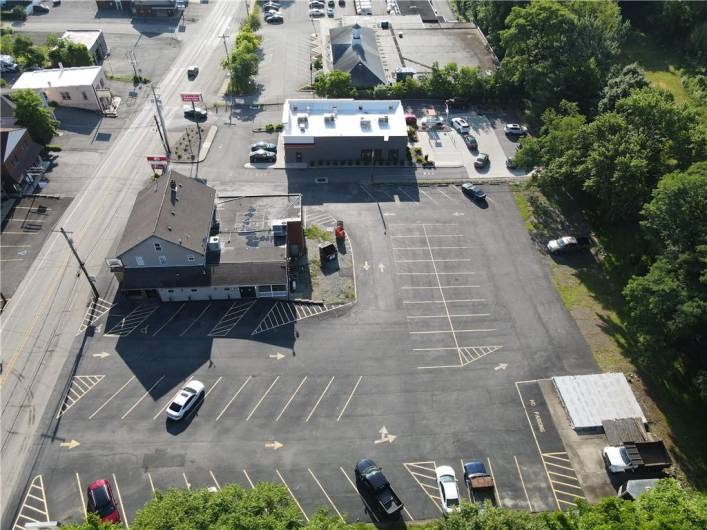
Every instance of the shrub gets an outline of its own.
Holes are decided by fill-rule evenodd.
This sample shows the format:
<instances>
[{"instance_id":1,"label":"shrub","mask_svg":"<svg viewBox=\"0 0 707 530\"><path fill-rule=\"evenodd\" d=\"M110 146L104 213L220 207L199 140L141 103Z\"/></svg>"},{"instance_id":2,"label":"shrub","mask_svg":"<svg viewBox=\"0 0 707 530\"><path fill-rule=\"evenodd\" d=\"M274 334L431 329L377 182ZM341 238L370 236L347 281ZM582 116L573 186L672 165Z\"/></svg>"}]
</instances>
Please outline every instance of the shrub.
<instances>
[{"instance_id":1,"label":"shrub","mask_svg":"<svg viewBox=\"0 0 707 530\"><path fill-rule=\"evenodd\" d=\"M266 130L266 132L271 133L275 130L275 126L271 123L268 123L265 128Z\"/></svg>"},{"instance_id":2,"label":"shrub","mask_svg":"<svg viewBox=\"0 0 707 530\"><path fill-rule=\"evenodd\" d=\"M46 146L46 150L49 152L58 152L62 151L62 147L56 144L47 144Z\"/></svg>"}]
</instances>

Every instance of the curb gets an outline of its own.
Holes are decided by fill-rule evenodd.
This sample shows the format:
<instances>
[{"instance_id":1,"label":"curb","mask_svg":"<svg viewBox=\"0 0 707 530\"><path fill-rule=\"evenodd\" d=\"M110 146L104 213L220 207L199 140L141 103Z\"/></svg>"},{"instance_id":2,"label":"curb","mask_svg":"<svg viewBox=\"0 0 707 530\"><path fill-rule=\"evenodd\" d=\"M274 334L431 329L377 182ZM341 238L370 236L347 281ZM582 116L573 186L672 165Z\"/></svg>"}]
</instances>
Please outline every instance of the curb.
<instances>
[{"instance_id":1,"label":"curb","mask_svg":"<svg viewBox=\"0 0 707 530\"><path fill-rule=\"evenodd\" d=\"M170 159L170 164L193 164L197 162L201 163L205 160L207 156L212 144L218 129L217 125L212 125L208 132L207 136L202 145L199 154L199 158L196 160L181 161Z\"/></svg>"}]
</instances>

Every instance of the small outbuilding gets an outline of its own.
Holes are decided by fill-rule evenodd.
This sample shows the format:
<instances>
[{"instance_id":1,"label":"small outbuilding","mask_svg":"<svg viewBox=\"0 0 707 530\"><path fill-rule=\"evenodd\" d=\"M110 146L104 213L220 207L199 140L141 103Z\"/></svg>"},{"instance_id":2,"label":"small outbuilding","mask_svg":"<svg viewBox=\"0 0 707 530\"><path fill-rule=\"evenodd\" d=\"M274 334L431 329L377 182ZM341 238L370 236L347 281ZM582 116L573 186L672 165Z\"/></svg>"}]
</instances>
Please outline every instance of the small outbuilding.
<instances>
[{"instance_id":1,"label":"small outbuilding","mask_svg":"<svg viewBox=\"0 0 707 530\"><path fill-rule=\"evenodd\" d=\"M628 418L639 418L645 426L647 421L623 373L602 373L586 375L553 377L552 379L561 401L569 417L570 423L576 431L588 430L601 430L604 421Z\"/></svg>"},{"instance_id":2,"label":"small outbuilding","mask_svg":"<svg viewBox=\"0 0 707 530\"><path fill-rule=\"evenodd\" d=\"M100 64L107 56L109 52L107 44L102 30L66 30L62 36L62 40L85 45L94 60L95 64Z\"/></svg>"},{"instance_id":3,"label":"small outbuilding","mask_svg":"<svg viewBox=\"0 0 707 530\"><path fill-rule=\"evenodd\" d=\"M353 85L358 88L367 88L386 83L386 74L379 54L375 31L371 28L363 27L357 24L331 29L330 34L333 68L350 74Z\"/></svg>"}]
</instances>

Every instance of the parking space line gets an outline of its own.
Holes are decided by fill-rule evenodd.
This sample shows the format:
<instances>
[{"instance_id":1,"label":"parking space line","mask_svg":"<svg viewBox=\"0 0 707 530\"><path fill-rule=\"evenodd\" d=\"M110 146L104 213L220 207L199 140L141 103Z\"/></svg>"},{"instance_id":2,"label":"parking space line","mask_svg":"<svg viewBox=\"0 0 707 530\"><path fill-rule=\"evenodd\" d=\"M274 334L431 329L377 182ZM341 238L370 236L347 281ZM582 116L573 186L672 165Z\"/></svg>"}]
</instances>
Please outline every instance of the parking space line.
<instances>
[{"instance_id":1,"label":"parking space line","mask_svg":"<svg viewBox=\"0 0 707 530\"><path fill-rule=\"evenodd\" d=\"M217 385L219 384L223 377L221 375L216 381L209 389L206 393L204 397L204 398L208 397L208 396Z\"/></svg>"},{"instance_id":2,"label":"parking space line","mask_svg":"<svg viewBox=\"0 0 707 530\"><path fill-rule=\"evenodd\" d=\"M495 485L494 492L498 506L502 506L500 491L499 486L498 488L498 483L496 482L490 457L487 457L487 461L489 466L489 471Z\"/></svg>"},{"instance_id":3,"label":"parking space line","mask_svg":"<svg viewBox=\"0 0 707 530\"><path fill-rule=\"evenodd\" d=\"M473 260L470 258L446 259L432 259L427 259L405 260L394 260L398 263L408 263L429 262L433 263L446 262L469 262Z\"/></svg>"},{"instance_id":4,"label":"parking space line","mask_svg":"<svg viewBox=\"0 0 707 530\"><path fill-rule=\"evenodd\" d=\"M224 408L219 414L216 419L217 422L226 411L231 404L238 396L243 389L248 383L251 380L252 376L248 376L244 382L234 395L228 402Z\"/></svg>"},{"instance_id":5,"label":"parking space line","mask_svg":"<svg viewBox=\"0 0 707 530\"><path fill-rule=\"evenodd\" d=\"M87 517L87 511L86 502L83 493L83 491L80 479L78 472L76 472L75 475L76 480L79 493L81 501L81 505L84 515L84 519L88 518Z\"/></svg>"},{"instance_id":6,"label":"parking space line","mask_svg":"<svg viewBox=\"0 0 707 530\"><path fill-rule=\"evenodd\" d=\"M112 476L118 498L119 503L121 507L123 515L122 521L126 528L126 530L129 530L129 527L127 514L127 510L122 499L119 485L116 476L113 472Z\"/></svg>"},{"instance_id":7,"label":"parking space line","mask_svg":"<svg viewBox=\"0 0 707 530\"><path fill-rule=\"evenodd\" d=\"M310 419L316 410L324 396L333 382L336 376L332 376L328 384L327 384L319 398L310 412L305 421L307 423Z\"/></svg>"},{"instance_id":8,"label":"parking space line","mask_svg":"<svg viewBox=\"0 0 707 530\"><path fill-rule=\"evenodd\" d=\"M238 324L256 302L255 300L244 303L235 302L227 311L211 330L208 334L208 336L215 337L225 337Z\"/></svg>"},{"instance_id":9,"label":"parking space line","mask_svg":"<svg viewBox=\"0 0 707 530\"><path fill-rule=\"evenodd\" d=\"M304 517L307 522L309 522L309 518L302 508L302 507L297 499L294 495L282 476L282 475L278 469L275 469L276 473L294 501L297 505Z\"/></svg>"},{"instance_id":10,"label":"parking space line","mask_svg":"<svg viewBox=\"0 0 707 530\"><path fill-rule=\"evenodd\" d=\"M532 504L531 504L524 480L518 460L514 454L514 459L518 473L526 500L528 504L529 512L533 512Z\"/></svg>"},{"instance_id":11,"label":"parking space line","mask_svg":"<svg viewBox=\"0 0 707 530\"><path fill-rule=\"evenodd\" d=\"M446 303L451 303L472 302L485 302L487 299L458 299L456 300L446 300ZM404 304L412 304L433 303L445 303L445 301L439 300L425 300L421 301L403 301Z\"/></svg>"},{"instance_id":12,"label":"parking space line","mask_svg":"<svg viewBox=\"0 0 707 530\"><path fill-rule=\"evenodd\" d=\"M209 303L189 325L181 332L179 336L183 336L190 330L192 326L196 324L200 319L208 310L211 306L213 304Z\"/></svg>"},{"instance_id":13,"label":"parking space line","mask_svg":"<svg viewBox=\"0 0 707 530\"><path fill-rule=\"evenodd\" d=\"M244 469L242 470L252 490L255 487L246 470ZM283 482L284 484L284 479ZM288 490L289 492L289 487ZM301 511L301 508L300 509Z\"/></svg>"},{"instance_id":14,"label":"parking space line","mask_svg":"<svg viewBox=\"0 0 707 530\"><path fill-rule=\"evenodd\" d=\"M146 472L146 475L148 479L149 485L151 489L154 498L155 496L156 498L156 494L154 485L150 472Z\"/></svg>"},{"instance_id":15,"label":"parking space line","mask_svg":"<svg viewBox=\"0 0 707 530\"><path fill-rule=\"evenodd\" d=\"M400 288L401 290L424 289L445 289L468 288L480 288L480 285L451 285L449 286L403 286Z\"/></svg>"},{"instance_id":16,"label":"parking space line","mask_svg":"<svg viewBox=\"0 0 707 530\"><path fill-rule=\"evenodd\" d=\"M296 395L297 393L307 380L307 376L305 376L300 383L296 389L287 401L281 411L275 419L274 421L277 422L286 410Z\"/></svg>"},{"instance_id":17,"label":"parking space line","mask_svg":"<svg viewBox=\"0 0 707 530\"><path fill-rule=\"evenodd\" d=\"M185 472L182 472L183 479L188 490L191 490L191 485L187 478Z\"/></svg>"},{"instance_id":18,"label":"parking space line","mask_svg":"<svg viewBox=\"0 0 707 530\"><path fill-rule=\"evenodd\" d=\"M212 479L218 490L221 490L221 487L214 474L210 469L209 471L210 475Z\"/></svg>"},{"instance_id":19,"label":"parking space line","mask_svg":"<svg viewBox=\"0 0 707 530\"><path fill-rule=\"evenodd\" d=\"M117 324L105 333L111 335L126 336L131 334L139 325L150 317L160 306L158 303L153 305L141 305L134 309Z\"/></svg>"},{"instance_id":20,"label":"parking space line","mask_svg":"<svg viewBox=\"0 0 707 530\"><path fill-rule=\"evenodd\" d=\"M175 318L185 306L187 304L183 303L179 307L162 326L155 331L152 335L153 337L155 336Z\"/></svg>"},{"instance_id":21,"label":"parking space line","mask_svg":"<svg viewBox=\"0 0 707 530\"><path fill-rule=\"evenodd\" d=\"M482 314L456 314L448 315L452 318L478 317L487 316L491 315L487 313ZM407 316L408 319L433 318L447 318L447 315L418 315L414 316Z\"/></svg>"},{"instance_id":22,"label":"parking space line","mask_svg":"<svg viewBox=\"0 0 707 530\"><path fill-rule=\"evenodd\" d=\"M148 396L151 391L167 376L163 375L140 397L132 407L125 412L123 416L120 417L122 421L144 398Z\"/></svg>"},{"instance_id":23,"label":"parking space line","mask_svg":"<svg viewBox=\"0 0 707 530\"><path fill-rule=\"evenodd\" d=\"M332 507L341 519L344 523L345 522L344 518L320 482L314 474L310 468L307 468L309 473L317 484L328 501Z\"/></svg>"},{"instance_id":24,"label":"parking space line","mask_svg":"<svg viewBox=\"0 0 707 530\"><path fill-rule=\"evenodd\" d=\"M435 275L435 272L396 272L397 275ZM440 275L469 275L478 274L475 272L439 272L436 274Z\"/></svg>"},{"instance_id":25,"label":"parking space line","mask_svg":"<svg viewBox=\"0 0 707 530\"><path fill-rule=\"evenodd\" d=\"M277 382L281 376L277 376L273 382L271 384L257 403L248 416L247 415L246 421L250 421L249 420L255 412L265 398Z\"/></svg>"},{"instance_id":26,"label":"parking space line","mask_svg":"<svg viewBox=\"0 0 707 530\"><path fill-rule=\"evenodd\" d=\"M355 385L352 391L342 409L336 421L339 422L350 402L360 383L362 379L362 376L360 376Z\"/></svg>"},{"instance_id":27,"label":"parking space line","mask_svg":"<svg viewBox=\"0 0 707 530\"><path fill-rule=\"evenodd\" d=\"M550 471L548 472L552 475L556 475L562 477L571 479L575 479L575 477L568 475L560 473L558 473L554 471Z\"/></svg>"},{"instance_id":28,"label":"parking space line","mask_svg":"<svg viewBox=\"0 0 707 530\"><path fill-rule=\"evenodd\" d=\"M435 199L430 196L432 195L430 195L420 188L417 190L422 194L426 196L428 198L435 204L439 204Z\"/></svg>"},{"instance_id":29,"label":"parking space line","mask_svg":"<svg viewBox=\"0 0 707 530\"><path fill-rule=\"evenodd\" d=\"M48 510L42 474L35 476L30 483L16 519L12 530L24 530L25 526L19 522L25 523L25 521L37 523L42 522L25 513L25 509L30 509L34 512L41 513L46 521L50 521ZM35 500L39 507L35 506L30 503L30 499ZM32 492L36 490L41 497L36 496Z\"/></svg>"},{"instance_id":30,"label":"parking space line","mask_svg":"<svg viewBox=\"0 0 707 530\"><path fill-rule=\"evenodd\" d=\"M440 505L440 496L431 494L428 490L432 490L436 493L439 492L436 481L436 476L430 476L416 470L421 469L428 472L434 473L437 464L433 461L427 461L425 462L421 462L403 463L403 465L414 480L437 509L442 513L442 509ZM424 479L434 481L434 485L422 482L418 477L422 477Z\"/></svg>"},{"instance_id":31,"label":"parking space line","mask_svg":"<svg viewBox=\"0 0 707 530\"><path fill-rule=\"evenodd\" d=\"M84 332L87 328L96 322L104 315L113 308L114 304L101 298L99 298L92 302L88 307L81 325L80 326L77 334Z\"/></svg>"},{"instance_id":32,"label":"parking space line","mask_svg":"<svg viewBox=\"0 0 707 530\"><path fill-rule=\"evenodd\" d=\"M112 395L97 409L94 413L90 415L88 419L92 419L97 414L113 399L131 382L137 377L133 375L128 381L124 384Z\"/></svg>"},{"instance_id":33,"label":"parking space line","mask_svg":"<svg viewBox=\"0 0 707 530\"><path fill-rule=\"evenodd\" d=\"M428 235L428 239L433 239L443 237L464 237L464 234L432 234ZM388 237L395 238L421 238L425 235L419 234L411 235L391 235ZM426 223L426 226L432 226L432 224Z\"/></svg>"},{"instance_id":34,"label":"parking space line","mask_svg":"<svg viewBox=\"0 0 707 530\"><path fill-rule=\"evenodd\" d=\"M487 329L467 329L459 330L455 329L451 330L429 331L412 331L408 333L412 334L430 334L453 333L462 333L483 332L487 332L496 331L496 328L491 328Z\"/></svg>"},{"instance_id":35,"label":"parking space line","mask_svg":"<svg viewBox=\"0 0 707 530\"><path fill-rule=\"evenodd\" d=\"M464 489L466 490L467 496L471 505L475 502L472 499L471 495L471 491L467 484L466 483ZM464 459L460 457L461 469L462 469L464 473L466 473Z\"/></svg>"},{"instance_id":36,"label":"parking space line","mask_svg":"<svg viewBox=\"0 0 707 530\"><path fill-rule=\"evenodd\" d=\"M344 469L340 466L339 468L342 473L348 482L362 501L366 507L367 511L371 516L375 522L379 522L380 520L367 502L365 498L361 495L356 486L351 479Z\"/></svg>"}]
</instances>

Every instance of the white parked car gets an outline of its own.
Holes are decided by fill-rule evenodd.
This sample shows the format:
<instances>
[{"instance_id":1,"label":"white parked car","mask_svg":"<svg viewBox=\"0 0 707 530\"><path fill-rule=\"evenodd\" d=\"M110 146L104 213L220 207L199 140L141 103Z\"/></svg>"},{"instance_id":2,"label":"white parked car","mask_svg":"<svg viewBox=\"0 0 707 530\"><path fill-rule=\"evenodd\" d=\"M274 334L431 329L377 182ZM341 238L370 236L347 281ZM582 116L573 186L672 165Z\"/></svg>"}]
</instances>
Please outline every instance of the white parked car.
<instances>
[{"instance_id":1,"label":"white parked car","mask_svg":"<svg viewBox=\"0 0 707 530\"><path fill-rule=\"evenodd\" d=\"M442 505L443 513L447 515L460 510L460 499L457 481L453 468L449 466L438 466L435 471Z\"/></svg>"},{"instance_id":2,"label":"white parked car","mask_svg":"<svg viewBox=\"0 0 707 530\"><path fill-rule=\"evenodd\" d=\"M183 418L204 395L204 384L196 380L192 380L185 385L176 395L166 410L167 418L174 420L179 420Z\"/></svg>"},{"instance_id":3,"label":"white parked car","mask_svg":"<svg viewBox=\"0 0 707 530\"><path fill-rule=\"evenodd\" d=\"M325 16L325 11L322 9L317 8L315 9L310 9L309 14L310 17L321 17Z\"/></svg>"},{"instance_id":4,"label":"white parked car","mask_svg":"<svg viewBox=\"0 0 707 530\"><path fill-rule=\"evenodd\" d=\"M468 134L470 129L468 124L465 119L460 117L456 117L451 120L452 125L454 129L458 132L463 135Z\"/></svg>"},{"instance_id":5,"label":"white parked car","mask_svg":"<svg viewBox=\"0 0 707 530\"><path fill-rule=\"evenodd\" d=\"M504 126L504 133L511 135L523 135L527 134L527 128L518 124L512 123L506 123Z\"/></svg>"}]
</instances>

